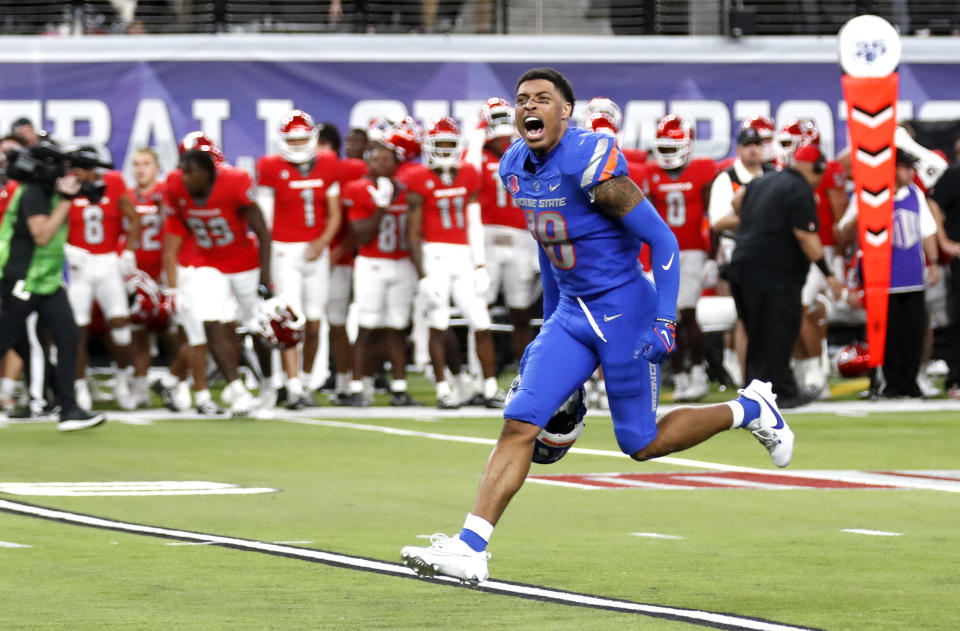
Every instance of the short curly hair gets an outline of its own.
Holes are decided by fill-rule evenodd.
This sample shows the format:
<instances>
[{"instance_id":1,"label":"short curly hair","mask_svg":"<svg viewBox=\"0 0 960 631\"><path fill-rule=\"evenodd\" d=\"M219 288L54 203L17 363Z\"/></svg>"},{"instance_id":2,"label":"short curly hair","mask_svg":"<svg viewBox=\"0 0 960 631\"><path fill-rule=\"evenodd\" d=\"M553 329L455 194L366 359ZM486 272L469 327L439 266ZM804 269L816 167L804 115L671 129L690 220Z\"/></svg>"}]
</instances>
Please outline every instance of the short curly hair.
<instances>
[{"instance_id":1,"label":"short curly hair","mask_svg":"<svg viewBox=\"0 0 960 631\"><path fill-rule=\"evenodd\" d=\"M515 92L518 90L520 85L527 81L542 79L549 81L554 85L567 102L572 105L576 102L573 87L567 78L561 72L549 67L540 67L527 70L519 79L516 85Z\"/></svg>"}]
</instances>

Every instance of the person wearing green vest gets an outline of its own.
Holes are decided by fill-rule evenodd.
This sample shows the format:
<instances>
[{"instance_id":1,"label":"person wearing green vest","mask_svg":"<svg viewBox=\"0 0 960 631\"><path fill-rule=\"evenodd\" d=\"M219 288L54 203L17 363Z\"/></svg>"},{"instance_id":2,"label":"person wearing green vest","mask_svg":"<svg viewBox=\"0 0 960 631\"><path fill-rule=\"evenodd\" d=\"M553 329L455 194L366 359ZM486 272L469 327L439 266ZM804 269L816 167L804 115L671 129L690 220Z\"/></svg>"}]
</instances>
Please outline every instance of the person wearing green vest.
<instances>
[{"instance_id":1,"label":"person wearing green vest","mask_svg":"<svg viewBox=\"0 0 960 631\"><path fill-rule=\"evenodd\" d=\"M74 174L64 174L64 154L53 144L46 141L31 150L10 157L10 175L20 181L0 224L0 356L20 342L25 330L24 323L28 315L35 311L51 331L58 358L54 376L54 394L60 410L59 431L72 431L84 429L104 423L105 417L101 414L93 415L77 406L74 395L78 331L63 285L64 247L68 231L67 218L71 204L70 199L80 193L80 182Z\"/></svg>"}]
</instances>

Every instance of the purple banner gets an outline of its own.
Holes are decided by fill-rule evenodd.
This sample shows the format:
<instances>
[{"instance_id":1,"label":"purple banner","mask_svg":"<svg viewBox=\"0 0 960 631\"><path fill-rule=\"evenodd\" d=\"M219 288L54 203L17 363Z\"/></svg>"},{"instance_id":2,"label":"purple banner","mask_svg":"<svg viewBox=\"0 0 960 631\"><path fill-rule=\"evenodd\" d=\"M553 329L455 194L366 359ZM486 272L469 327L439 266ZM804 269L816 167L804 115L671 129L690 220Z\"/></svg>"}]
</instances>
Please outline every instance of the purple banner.
<instances>
[{"instance_id":1,"label":"purple banner","mask_svg":"<svg viewBox=\"0 0 960 631\"><path fill-rule=\"evenodd\" d=\"M250 168L256 157L274 149L274 131L281 116L293 106L308 110L316 120L332 122L343 131L352 126L363 126L375 115L397 118L408 113L423 121L448 113L460 118L465 126L473 126L480 102L491 96L511 97L517 77L534 64L407 62L140 61L136 62L0 63L0 81L5 88L0 104L0 131L21 115L33 119L66 144L91 143L107 147L117 165L127 167L134 150L147 144L156 147L166 168L175 163L177 140L189 131L202 129L219 141L230 161ZM847 144L839 66L834 63L773 64L691 63L552 63L570 78L581 106L593 96L606 96L618 102L624 110L623 145L646 147L652 138L657 120L669 111L697 121L696 154L717 159L731 154L738 121L756 112L773 116L779 125L796 116L816 119L829 154ZM960 94L956 86L957 66L948 64L902 64L899 118L941 119L960 118Z\"/></svg>"}]
</instances>

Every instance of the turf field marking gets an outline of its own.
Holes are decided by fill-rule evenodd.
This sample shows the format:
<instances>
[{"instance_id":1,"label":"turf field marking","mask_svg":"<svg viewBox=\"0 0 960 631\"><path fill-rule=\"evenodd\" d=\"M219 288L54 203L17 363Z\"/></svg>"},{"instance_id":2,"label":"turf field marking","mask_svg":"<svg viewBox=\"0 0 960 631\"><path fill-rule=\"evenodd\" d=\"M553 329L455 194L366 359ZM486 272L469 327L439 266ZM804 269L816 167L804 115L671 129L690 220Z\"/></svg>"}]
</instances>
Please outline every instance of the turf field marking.
<instances>
[{"instance_id":1,"label":"turf field marking","mask_svg":"<svg viewBox=\"0 0 960 631\"><path fill-rule=\"evenodd\" d=\"M882 531L863 529L842 529L840 531L855 534L865 535L872 536L903 536L904 533L901 533Z\"/></svg>"},{"instance_id":2,"label":"turf field marking","mask_svg":"<svg viewBox=\"0 0 960 631\"><path fill-rule=\"evenodd\" d=\"M280 544L131 523L23 503L0 499L0 511L18 515L39 518L66 524L176 540L182 542L203 543L240 550L269 554L332 566L405 578L417 578L412 570L401 564L313 549L294 547ZM572 592L541 586L501 581L489 580L480 584L476 589L493 594L506 595L558 604L606 610L671 620L699 626L738 631L818 631L810 628L732 614L680 608L622 600L596 595ZM420 580L449 586L464 587L458 580L444 577Z\"/></svg>"},{"instance_id":3,"label":"turf field marking","mask_svg":"<svg viewBox=\"0 0 960 631\"><path fill-rule=\"evenodd\" d=\"M640 537L660 539L675 540L681 540L685 538L681 536L656 533L644 532L632 532L631 535Z\"/></svg>"},{"instance_id":4,"label":"turf field marking","mask_svg":"<svg viewBox=\"0 0 960 631\"><path fill-rule=\"evenodd\" d=\"M12 542L0 541L0 548L32 548L32 545L20 544Z\"/></svg>"},{"instance_id":5,"label":"turf field marking","mask_svg":"<svg viewBox=\"0 0 960 631\"><path fill-rule=\"evenodd\" d=\"M16 495L33 496L134 496L211 495L259 494L278 491L271 488L247 488L232 484L201 481L118 481L114 482L86 482L0 483L0 492Z\"/></svg>"},{"instance_id":6,"label":"turf field marking","mask_svg":"<svg viewBox=\"0 0 960 631\"><path fill-rule=\"evenodd\" d=\"M735 473L782 478L815 478L841 484L860 486L866 484L907 489L918 489L960 493L960 484L949 479L931 475L923 477L923 472L918 472L914 475L888 475L892 472L830 471L806 471L766 469L695 460L668 456L652 460L663 464L720 471L726 474ZM278 415L273 420L289 423L382 433L390 435L493 446L497 443L495 439L416 431L387 426L284 415ZM572 447L569 453L624 459L629 459L626 455L618 451ZM551 483L541 478L534 480L540 483ZM560 485L570 486L569 482L553 482ZM960 472L945 472L955 474L960 481ZM591 488L585 485L579 488Z\"/></svg>"}]
</instances>

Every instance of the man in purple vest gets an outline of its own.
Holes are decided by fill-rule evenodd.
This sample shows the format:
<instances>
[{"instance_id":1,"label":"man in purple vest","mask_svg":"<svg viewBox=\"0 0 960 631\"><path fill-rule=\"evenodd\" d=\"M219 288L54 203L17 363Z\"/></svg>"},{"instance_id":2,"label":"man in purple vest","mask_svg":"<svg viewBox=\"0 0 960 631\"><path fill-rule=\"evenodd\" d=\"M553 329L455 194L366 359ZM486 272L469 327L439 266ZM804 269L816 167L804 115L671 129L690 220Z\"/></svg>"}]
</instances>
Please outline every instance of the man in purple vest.
<instances>
[{"instance_id":1,"label":"man in purple vest","mask_svg":"<svg viewBox=\"0 0 960 631\"><path fill-rule=\"evenodd\" d=\"M939 280L938 249L936 238L936 223L922 190L913 182L916 158L898 148L896 155L896 189L894 206L892 256L884 363L871 388L876 395L886 398L909 397L921 397L921 392L915 379L920 366L925 328L924 273L927 268L927 281L933 285ZM845 231L856 230L856 204L854 199L841 222L840 229Z\"/></svg>"}]
</instances>

